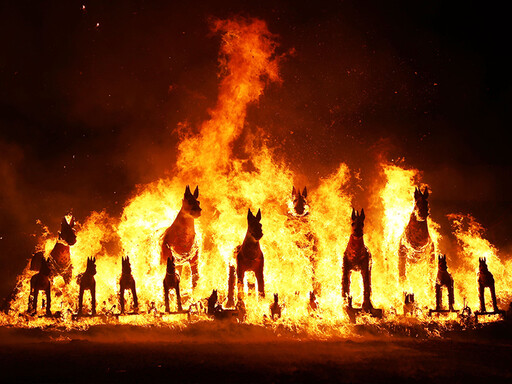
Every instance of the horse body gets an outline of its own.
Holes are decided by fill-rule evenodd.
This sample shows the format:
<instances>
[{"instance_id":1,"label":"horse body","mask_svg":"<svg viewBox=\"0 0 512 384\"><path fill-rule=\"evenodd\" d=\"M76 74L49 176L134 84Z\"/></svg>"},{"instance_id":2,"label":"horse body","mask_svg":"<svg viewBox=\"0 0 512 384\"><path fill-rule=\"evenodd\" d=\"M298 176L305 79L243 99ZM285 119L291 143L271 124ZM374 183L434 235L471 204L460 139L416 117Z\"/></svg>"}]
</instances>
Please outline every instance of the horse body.
<instances>
[{"instance_id":1,"label":"horse body","mask_svg":"<svg viewBox=\"0 0 512 384\"><path fill-rule=\"evenodd\" d=\"M364 218L365 220L364 210L359 214L353 209L351 218L352 220L352 233L343 256L342 283L342 295L345 300L350 296L350 275L353 270L361 272L363 280L363 308L368 310L372 308L371 299L371 253L365 245L363 236Z\"/></svg>"},{"instance_id":2,"label":"horse body","mask_svg":"<svg viewBox=\"0 0 512 384\"><path fill-rule=\"evenodd\" d=\"M447 287L448 293L449 310L452 311L454 310L454 281L450 273L448 272L447 267L446 256L440 255L438 258L438 271L435 288L436 294L436 310L442 310L442 294L441 289L443 286Z\"/></svg>"},{"instance_id":3,"label":"horse body","mask_svg":"<svg viewBox=\"0 0 512 384\"><path fill-rule=\"evenodd\" d=\"M74 230L75 221L73 216L69 224L64 216L61 222L61 229L59 233L59 237L54 247L51 252L48 260L52 275L61 275L67 285L71 280L73 267L71 262L70 247L76 243L76 236Z\"/></svg>"},{"instance_id":4,"label":"horse body","mask_svg":"<svg viewBox=\"0 0 512 384\"><path fill-rule=\"evenodd\" d=\"M415 205L409 221L400 239L400 243L398 253L398 266L400 279L403 280L406 276L406 268L407 264L414 264L426 258L433 263L434 257L434 244L429 233L427 219L429 215L428 199L429 193L428 188L425 186L423 194L417 187L414 193Z\"/></svg>"},{"instance_id":5,"label":"horse body","mask_svg":"<svg viewBox=\"0 0 512 384\"><path fill-rule=\"evenodd\" d=\"M303 253L307 255L312 267L312 286L315 293L320 293L320 285L317 280L315 272L318 264L316 257L318 251L317 246L317 238L312 231L309 219L309 206L307 202L307 190L306 186L302 192L298 189L296 190L293 186L292 195L293 206L290 211L288 216L287 225L291 230L296 240L295 242L298 248L300 248Z\"/></svg>"},{"instance_id":6,"label":"horse body","mask_svg":"<svg viewBox=\"0 0 512 384\"><path fill-rule=\"evenodd\" d=\"M264 286L264 278L263 273L264 261L264 257L260 247L259 241L263 235L261 223L261 211L260 209L255 217L249 208L247 217L248 223L248 229L245 237L243 243L236 248L237 269L238 295L240 296L243 291L244 277L246 272L250 271L254 272L257 280L259 293L261 297L265 297Z\"/></svg>"},{"instance_id":7,"label":"horse body","mask_svg":"<svg viewBox=\"0 0 512 384\"><path fill-rule=\"evenodd\" d=\"M497 303L495 288L495 281L493 276L491 272L490 272L486 263L486 258L480 258L479 261L478 284L479 288L480 312L486 312L485 301L485 297L484 292L485 288L489 288L491 295L493 306L494 313L499 311Z\"/></svg>"},{"instance_id":8,"label":"horse body","mask_svg":"<svg viewBox=\"0 0 512 384\"><path fill-rule=\"evenodd\" d=\"M78 315L82 315L83 303L83 298L85 290L89 290L91 295L91 314L94 315L96 314L96 283L95 279L96 271L96 258L88 258L87 262L87 266L85 272L79 276L79 288L80 286L79 295L79 300Z\"/></svg>"},{"instance_id":9,"label":"horse body","mask_svg":"<svg viewBox=\"0 0 512 384\"><path fill-rule=\"evenodd\" d=\"M127 289L131 290L133 298L134 306L135 310L139 309L138 308L138 298L136 292L135 281L132 275L131 271L131 267L129 257L127 257L122 259L122 274L120 280L120 305L121 313L124 314L125 308L125 304L124 293Z\"/></svg>"},{"instance_id":10,"label":"horse body","mask_svg":"<svg viewBox=\"0 0 512 384\"><path fill-rule=\"evenodd\" d=\"M44 258L41 260L41 264L39 272L32 276L30 280L30 292L28 304L28 311L31 313L37 314L37 309L38 297L39 291L44 291L46 295L46 315L51 316L51 278L50 280L51 271L47 259Z\"/></svg>"},{"instance_id":11,"label":"horse body","mask_svg":"<svg viewBox=\"0 0 512 384\"><path fill-rule=\"evenodd\" d=\"M181 300L179 282L180 284L180 278L178 274L175 269L174 257L168 257L167 262L166 275L163 282L164 290L164 296L165 308L166 312L170 313L169 296L169 292L171 289L175 289L177 302L177 307L178 311L182 311L182 307Z\"/></svg>"},{"instance_id":12,"label":"horse body","mask_svg":"<svg viewBox=\"0 0 512 384\"><path fill-rule=\"evenodd\" d=\"M176 256L179 272L185 263L189 263L191 271L193 288L197 285L198 276L198 263L199 249L194 249L196 238L195 227L194 223L201 213L200 203L197 199L199 194L198 186L192 195L189 186L187 186L185 192L182 206L176 218L170 227L164 233L161 250L161 264L165 263L168 258Z\"/></svg>"}]
</instances>

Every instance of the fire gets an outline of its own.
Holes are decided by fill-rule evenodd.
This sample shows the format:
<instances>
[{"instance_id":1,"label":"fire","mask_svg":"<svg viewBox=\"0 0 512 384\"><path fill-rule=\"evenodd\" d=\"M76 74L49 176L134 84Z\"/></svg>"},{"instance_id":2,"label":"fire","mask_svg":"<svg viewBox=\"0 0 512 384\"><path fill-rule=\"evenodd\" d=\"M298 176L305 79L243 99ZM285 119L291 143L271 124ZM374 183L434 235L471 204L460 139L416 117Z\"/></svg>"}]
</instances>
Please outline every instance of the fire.
<instances>
[{"instance_id":1,"label":"fire","mask_svg":"<svg viewBox=\"0 0 512 384\"><path fill-rule=\"evenodd\" d=\"M199 256L199 278L197 287L192 287L190 269L185 266L181 273L180 289L184 308L195 307L215 289L219 291L220 301L224 303L227 296L229 267L236 264L234 249L243 242L247 227L247 210L262 211L263 236L260 243L264 258L265 299L249 292L255 278L249 275L244 287L247 322L254 324L267 324L273 293L278 293L283 310L281 318L274 323L300 328L311 335L321 336L347 333L347 319L341 294L341 276L343 255L351 233L350 219L353 197L349 185L356 176L345 163L309 191L306 214L298 218L293 212L291 193L296 176L288 164L266 145L263 130L259 129L240 140L246 121L247 109L259 100L269 82L280 82L276 39L262 20L237 18L229 20L212 20L212 32L221 35L219 67L220 77L218 98L209 118L197 127L184 127L178 149L179 154L172 178L163 178L139 187L137 193L126 203L121 218L110 217L106 212L94 212L82 223L77 224L77 243L70 248L74 279L67 285L60 276L53 277L52 311L61 313L60 320L17 315L26 312L32 272L28 265L19 277L17 291L8 314L0 316L0 324L13 324L34 327L49 325L56 321L65 326L78 328L109 321L142 325L154 324L181 327L186 324L185 315L164 315L163 280L167 269L160 262L162 237L177 216L181 206L185 185L198 185L202 214L195 222L195 249ZM413 193L415 186L425 187L417 170L384 163L380 165L382 179L375 183L373 205L367 210L368 224L365 230L365 242L372 254L372 302L386 311L401 313L404 292L414 293L422 309L435 305L433 289L437 264L428 259L411 266L404 283L398 279L398 254L401 240L414 207ZM502 303L509 293L504 288L509 285L508 264L501 262L494 247L482 237L482 229L470 216L452 215L451 219L461 248L458 264L450 263L456 255L448 255L450 269L455 281L456 302L460 308L464 297L472 307L478 304L475 268L479 257L486 257L497 281L497 291ZM101 316L71 321L76 312L79 287L75 278L85 271L87 257L97 257L96 291L97 311ZM117 319L121 258L130 257L139 303L139 313ZM363 302L363 284L359 273L353 272L351 284L351 295L356 306ZM426 221L435 252L439 254L440 227L429 217ZM48 257L58 238L48 235L41 239L40 247ZM309 296L314 290L320 306L314 313L308 310ZM86 293L85 312L90 311L90 302ZM131 309L132 299L128 293L127 307Z\"/></svg>"}]
</instances>

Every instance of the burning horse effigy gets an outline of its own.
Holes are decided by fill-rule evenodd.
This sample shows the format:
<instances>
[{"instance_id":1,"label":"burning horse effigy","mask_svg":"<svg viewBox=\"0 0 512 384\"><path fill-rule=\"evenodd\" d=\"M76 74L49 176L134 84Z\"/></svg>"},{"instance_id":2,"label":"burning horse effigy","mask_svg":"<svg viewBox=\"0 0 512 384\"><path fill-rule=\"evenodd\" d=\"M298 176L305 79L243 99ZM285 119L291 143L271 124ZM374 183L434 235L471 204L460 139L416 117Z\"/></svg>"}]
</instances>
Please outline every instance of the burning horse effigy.
<instances>
[{"instance_id":1,"label":"burning horse effigy","mask_svg":"<svg viewBox=\"0 0 512 384\"><path fill-rule=\"evenodd\" d=\"M176 262L180 271L184 264L188 263L190 267L192 278L192 283L195 288L199 279L198 266L199 251L196 246L196 235L194 222L201 214L200 202L198 201L199 191L197 185L193 194L187 184L182 202L182 206L176 218L172 224L166 231L163 238L161 248L161 264L166 263L168 258L176 256Z\"/></svg>"},{"instance_id":2,"label":"burning horse effigy","mask_svg":"<svg viewBox=\"0 0 512 384\"><path fill-rule=\"evenodd\" d=\"M429 191L426 186L422 192L416 187L414 193L414 208L404 232L400 240L400 244L398 252L398 272L401 280L405 279L407 272L407 265L414 264L425 258L433 264L434 259L434 244L430 236L427 223L427 219L430 213L428 201Z\"/></svg>"},{"instance_id":3,"label":"burning horse effigy","mask_svg":"<svg viewBox=\"0 0 512 384\"><path fill-rule=\"evenodd\" d=\"M87 289L90 293L91 297L91 315L96 315L96 282L94 277L97 273L96 266L96 259L91 257L87 259L87 267L84 273L77 277L77 281L80 287L78 303L78 316L82 316L83 305L83 301L84 293Z\"/></svg>"},{"instance_id":4,"label":"burning horse effigy","mask_svg":"<svg viewBox=\"0 0 512 384\"><path fill-rule=\"evenodd\" d=\"M259 241L263 235L261 222L261 211L260 208L255 216L249 208L247 218L248 228L243 243L237 247L235 251L237 264L237 277L238 293L239 297L243 295L245 273L251 270L255 274L258 286L258 291L261 297L265 297L265 291L263 270L264 266L264 257L260 247Z\"/></svg>"}]
</instances>

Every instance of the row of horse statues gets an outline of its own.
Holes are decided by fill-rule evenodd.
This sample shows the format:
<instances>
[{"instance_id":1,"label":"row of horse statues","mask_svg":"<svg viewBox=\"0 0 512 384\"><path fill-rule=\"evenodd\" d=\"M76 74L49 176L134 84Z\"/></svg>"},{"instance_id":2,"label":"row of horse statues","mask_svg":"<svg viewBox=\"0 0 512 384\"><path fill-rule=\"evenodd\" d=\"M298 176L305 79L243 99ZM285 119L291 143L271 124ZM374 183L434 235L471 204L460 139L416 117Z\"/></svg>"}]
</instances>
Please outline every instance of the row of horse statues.
<instances>
[{"instance_id":1,"label":"row of horse statues","mask_svg":"<svg viewBox=\"0 0 512 384\"><path fill-rule=\"evenodd\" d=\"M170 313L169 292L175 289L178 313L183 311L180 292L180 272L185 263L189 264L191 273L192 287L196 287L199 276L198 266L199 250L194 246L196 241L195 221L201 214L198 186L193 193L187 185L184 195L181 208L175 220L163 235L161 246L161 263L167 266L163 282L165 311ZM31 262L31 269L37 271L30 279L29 312L37 312L37 298L40 290L46 293L46 313L51 315L51 281L53 276L61 275L67 285L72 279L72 267L69 248L76 243L75 224L73 217L69 222L63 217L58 241L47 259L41 251L35 254ZM247 230L244 240L235 250L236 266L230 266L228 282L228 307L234 307L235 284L238 289L238 301L241 302L245 274L250 271L255 274L259 295L265 297L264 273L264 256L259 243L263 236L260 208L255 215L249 208L247 216ZM414 191L414 208L400 241L398 253L398 274L401 280L405 278L407 271L407 266L426 259L433 263L435 259L434 246L428 230L427 219L430 214L428 200L429 192L426 186L422 191L416 187ZM362 311L373 312L371 297L371 274L372 256L364 241L364 229L365 213L363 208L360 212L353 209L350 217L352 230L347 246L343 255L342 278L342 298L351 303L350 290L350 276L352 271L360 271L363 279L363 296ZM436 298L436 310L442 310L441 287L447 287L449 311L454 311L454 281L448 270L445 256L438 256L438 273L435 286ZM86 270L77 277L80 288L78 302L78 315L82 313L84 291L90 290L92 314L96 314L95 279L96 269L95 258L88 258ZM122 272L119 284L120 290L120 312L125 313L125 303L124 294L127 289L131 291L135 308L138 308L138 299L129 258L122 257ZM491 292L494 312L498 312L493 276L487 267L485 259L480 259L478 279L481 312L486 312L484 290L487 286ZM290 216L290 220L305 219L309 213L307 201L307 187L302 191L292 188L293 210ZM313 272L313 290L310 294L310 306L316 307L316 296L320 288ZM313 250L316 250L316 239L310 231L304 231L306 238ZM274 296L274 308L279 308L278 296ZM313 271L316 269L312 257ZM412 301L409 295L406 300ZM217 306L217 312L221 312Z\"/></svg>"}]
</instances>

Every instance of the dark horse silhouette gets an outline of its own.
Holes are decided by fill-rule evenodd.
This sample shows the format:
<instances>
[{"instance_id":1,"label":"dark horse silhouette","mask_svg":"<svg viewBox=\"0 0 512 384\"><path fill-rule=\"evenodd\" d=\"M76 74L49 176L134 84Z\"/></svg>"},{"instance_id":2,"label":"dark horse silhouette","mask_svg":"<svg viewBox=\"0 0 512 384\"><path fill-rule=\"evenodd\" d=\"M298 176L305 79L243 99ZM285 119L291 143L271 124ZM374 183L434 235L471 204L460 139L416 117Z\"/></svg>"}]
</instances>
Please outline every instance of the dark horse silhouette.
<instances>
[{"instance_id":1,"label":"dark horse silhouette","mask_svg":"<svg viewBox=\"0 0 512 384\"><path fill-rule=\"evenodd\" d=\"M238 295L241 296L243 292L244 277L246 272L250 271L254 272L257 280L258 290L261 297L265 297L264 284L264 278L263 274L264 260L263 254L260 247L259 240L263 237L262 226L260 222L261 218L261 210L259 209L256 215L253 215L249 208L247 217L248 227L246 235L242 244L235 249L237 264L237 269Z\"/></svg>"},{"instance_id":2,"label":"dark horse silhouette","mask_svg":"<svg viewBox=\"0 0 512 384\"><path fill-rule=\"evenodd\" d=\"M75 221L73 216L69 223L64 216L61 222L61 229L59 233L59 238L51 252L48 260L50 267L52 276L58 275L62 276L66 284L70 283L72 276L72 271L73 267L71 263L70 250L70 246L73 246L77 241L74 229Z\"/></svg>"},{"instance_id":3,"label":"dark horse silhouette","mask_svg":"<svg viewBox=\"0 0 512 384\"><path fill-rule=\"evenodd\" d=\"M270 308L272 321L280 318L282 313L282 307L279 303L278 293L274 293L274 301L271 305Z\"/></svg>"},{"instance_id":4,"label":"dark horse silhouette","mask_svg":"<svg viewBox=\"0 0 512 384\"><path fill-rule=\"evenodd\" d=\"M371 310L373 307L371 303L371 256L370 252L364 243L363 232L364 222L365 218L364 209L359 213L353 209L351 217L352 224L352 232L346 249L344 253L342 275L342 297L347 300L350 296L350 275L352 270L361 271L363 282L363 304L362 306L364 310Z\"/></svg>"},{"instance_id":5,"label":"dark horse silhouette","mask_svg":"<svg viewBox=\"0 0 512 384\"><path fill-rule=\"evenodd\" d=\"M136 292L135 281L132 275L130 262L128 257L124 258L123 256L122 261L122 274L120 280L120 305L121 313L124 314L125 310L125 304L124 293L127 289L131 290L133 298L135 312L138 310L138 298Z\"/></svg>"},{"instance_id":6,"label":"dark horse silhouette","mask_svg":"<svg viewBox=\"0 0 512 384\"><path fill-rule=\"evenodd\" d=\"M493 307L494 312L499 312L499 307L498 309L495 288L495 282L494 278L492 274L489 270L486 262L486 258L479 258L478 286L479 290L480 310L482 312L486 312L484 291L487 286L490 289Z\"/></svg>"},{"instance_id":7,"label":"dark horse silhouette","mask_svg":"<svg viewBox=\"0 0 512 384\"><path fill-rule=\"evenodd\" d=\"M307 188L305 186L301 194L300 190L293 187L292 192L292 196L293 206L288 217L287 225L293 233L297 235L296 240L297 245L308 257L312 267L312 284L313 290L316 294L320 294L320 285L317 280L315 272L317 268L317 261L316 257L317 253L317 239L312 230L309 220L309 206L307 202Z\"/></svg>"},{"instance_id":8,"label":"dark horse silhouette","mask_svg":"<svg viewBox=\"0 0 512 384\"><path fill-rule=\"evenodd\" d=\"M416 187L414 193L415 205L409 221L400 239L400 243L398 253L398 262L399 278L403 281L406 276L406 270L407 264L416 263L426 258L433 264L435 256L434 253L434 245L431 239L428 228L427 219L429 215L429 209L428 200L429 192L427 187L425 187L423 193Z\"/></svg>"},{"instance_id":9,"label":"dark horse silhouette","mask_svg":"<svg viewBox=\"0 0 512 384\"><path fill-rule=\"evenodd\" d=\"M447 269L447 263L445 255L438 255L438 271L435 288L436 296L436 310L438 311L442 310L442 287L446 285L448 292L448 296L449 310L454 312L454 281L451 275Z\"/></svg>"},{"instance_id":10,"label":"dark horse silhouette","mask_svg":"<svg viewBox=\"0 0 512 384\"><path fill-rule=\"evenodd\" d=\"M198 270L198 263L199 251L195 246L195 231L194 220L201 216L200 202L198 201L199 191L197 185L193 194L187 184L185 191L184 197L182 201L182 206L176 218L172 224L166 231L163 237L161 249L161 264L164 264L168 258L175 254L177 267L180 274L183 265L188 262L189 264L192 277L192 285L195 289L199 277Z\"/></svg>"},{"instance_id":11,"label":"dark horse silhouette","mask_svg":"<svg viewBox=\"0 0 512 384\"><path fill-rule=\"evenodd\" d=\"M37 309L38 297L39 291L44 291L46 295L46 315L51 316L51 281L50 276L51 272L49 267L48 260L43 257L40 265L39 272L32 276L30 280L30 292L28 304L28 312L30 313L37 314Z\"/></svg>"},{"instance_id":12,"label":"dark horse silhouette","mask_svg":"<svg viewBox=\"0 0 512 384\"><path fill-rule=\"evenodd\" d=\"M85 272L77 277L80 289L79 291L78 306L78 315L82 315L83 303L83 298L85 290L89 290L91 297L91 314L94 315L96 314L96 283L95 279L96 271L96 259L91 257L87 259L87 264Z\"/></svg>"},{"instance_id":13,"label":"dark horse silhouette","mask_svg":"<svg viewBox=\"0 0 512 384\"><path fill-rule=\"evenodd\" d=\"M169 296L169 292L171 289L175 289L177 302L177 307L178 311L182 311L182 307L181 300L179 282L180 284L180 278L178 274L175 269L174 258L171 254L171 257L168 257L167 262L166 275L163 281L164 291L165 312L170 313Z\"/></svg>"}]
</instances>

